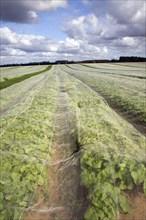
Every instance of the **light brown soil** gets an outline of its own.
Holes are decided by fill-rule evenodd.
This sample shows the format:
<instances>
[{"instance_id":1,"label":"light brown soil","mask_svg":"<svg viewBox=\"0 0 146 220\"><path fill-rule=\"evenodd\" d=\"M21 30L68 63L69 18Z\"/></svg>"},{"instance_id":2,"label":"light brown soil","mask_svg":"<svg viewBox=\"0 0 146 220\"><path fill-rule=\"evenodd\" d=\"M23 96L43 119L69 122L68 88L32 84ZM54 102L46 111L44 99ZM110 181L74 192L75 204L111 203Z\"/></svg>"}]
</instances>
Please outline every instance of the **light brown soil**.
<instances>
[{"instance_id":1,"label":"light brown soil","mask_svg":"<svg viewBox=\"0 0 146 220\"><path fill-rule=\"evenodd\" d=\"M120 214L119 218L117 219L120 220L146 220L146 198L143 193L141 188L139 187L135 187L135 189L130 192L130 191L125 193L126 196L128 200L128 202L131 208L131 212L128 214Z\"/></svg>"}]
</instances>

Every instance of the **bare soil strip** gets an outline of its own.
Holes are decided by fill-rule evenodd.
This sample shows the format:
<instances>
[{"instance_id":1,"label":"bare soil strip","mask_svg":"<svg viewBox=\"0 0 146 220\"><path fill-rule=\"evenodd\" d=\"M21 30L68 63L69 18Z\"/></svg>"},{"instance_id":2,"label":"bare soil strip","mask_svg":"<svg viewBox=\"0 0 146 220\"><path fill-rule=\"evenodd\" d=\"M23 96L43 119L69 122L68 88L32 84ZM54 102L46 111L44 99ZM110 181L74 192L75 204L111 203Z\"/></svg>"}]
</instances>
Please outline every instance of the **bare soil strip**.
<instances>
[{"instance_id":1,"label":"bare soil strip","mask_svg":"<svg viewBox=\"0 0 146 220\"><path fill-rule=\"evenodd\" d=\"M76 129L76 123L74 119L73 121L75 115L69 105L67 92L66 94L62 76L58 76L60 93L58 100L58 105L56 114L57 116L55 120L56 132L56 136L53 145L53 151L51 161L52 159L52 164L49 168L48 173L48 188L46 191L45 198L42 192L44 189L37 189L37 195L38 199L33 209L25 214L24 219L28 220L82 220L89 201L86 200L86 192L83 186L81 186L81 181L80 176L81 172L80 167L80 153L77 149L76 138L72 136L71 131L72 129Z\"/></svg>"}]
</instances>

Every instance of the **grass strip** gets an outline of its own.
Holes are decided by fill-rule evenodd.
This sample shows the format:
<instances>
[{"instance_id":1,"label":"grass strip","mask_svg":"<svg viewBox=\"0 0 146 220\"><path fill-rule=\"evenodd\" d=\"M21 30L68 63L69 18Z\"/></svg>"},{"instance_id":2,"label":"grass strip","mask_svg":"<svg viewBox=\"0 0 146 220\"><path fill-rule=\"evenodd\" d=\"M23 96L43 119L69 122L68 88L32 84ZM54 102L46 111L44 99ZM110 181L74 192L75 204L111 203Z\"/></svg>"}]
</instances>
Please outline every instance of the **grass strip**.
<instances>
[{"instance_id":1,"label":"grass strip","mask_svg":"<svg viewBox=\"0 0 146 220\"><path fill-rule=\"evenodd\" d=\"M51 65L48 66L48 67L40 71L31 73L29 74L25 74L21 76L12 78L4 81L2 82L0 82L0 90L4 89L12 85L20 82L34 76L42 73L47 71L51 69Z\"/></svg>"}]
</instances>

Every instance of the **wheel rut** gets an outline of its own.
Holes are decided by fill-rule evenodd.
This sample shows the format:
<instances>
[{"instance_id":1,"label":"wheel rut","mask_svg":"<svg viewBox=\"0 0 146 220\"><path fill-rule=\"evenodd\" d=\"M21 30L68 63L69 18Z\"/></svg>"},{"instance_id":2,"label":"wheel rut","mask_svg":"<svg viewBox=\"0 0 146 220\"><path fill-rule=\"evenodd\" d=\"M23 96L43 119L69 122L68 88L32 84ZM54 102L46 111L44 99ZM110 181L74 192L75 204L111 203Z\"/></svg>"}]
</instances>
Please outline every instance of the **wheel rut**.
<instances>
[{"instance_id":1,"label":"wheel rut","mask_svg":"<svg viewBox=\"0 0 146 220\"><path fill-rule=\"evenodd\" d=\"M85 188L81 185L81 181L80 156L79 146L77 146L77 136L72 134L72 129L76 130L76 122L75 113L70 105L69 98L65 88L63 76L57 75L59 87L59 93L58 102L55 120L56 135L53 142L52 153L51 161L52 161L51 165L48 170L48 188L47 193L48 199L45 201L38 188L39 199L35 205L36 208L26 214L24 219L27 220L33 219L38 220L75 220L82 220L86 209L88 205L88 201L86 199L86 192Z\"/></svg>"},{"instance_id":2,"label":"wheel rut","mask_svg":"<svg viewBox=\"0 0 146 220\"><path fill-rule=\"evenodd\" d=\"M69 103L68 96L65 89L63 77L60 75L58 75L59 89L59 93L57 113L56 124L56 139L54 142L54 161L58 161L57 165L51 170L50 183L52 179L49 192L50 197L49 201L51 206L58 208L54 211L50 217L50 220L55 220L55 218L62 219L70 220L74 219L78 220L83 219L83 217L85 206L84 201L85 197L84 193L86 193L81 185L80 175L81 171L79 162L80 154L77 144L77 136L73 136L71 133L72 129L76 130L76 120L75 115ZM56 175L53 174L56 173Z\"/></svg>"}]
</instances>

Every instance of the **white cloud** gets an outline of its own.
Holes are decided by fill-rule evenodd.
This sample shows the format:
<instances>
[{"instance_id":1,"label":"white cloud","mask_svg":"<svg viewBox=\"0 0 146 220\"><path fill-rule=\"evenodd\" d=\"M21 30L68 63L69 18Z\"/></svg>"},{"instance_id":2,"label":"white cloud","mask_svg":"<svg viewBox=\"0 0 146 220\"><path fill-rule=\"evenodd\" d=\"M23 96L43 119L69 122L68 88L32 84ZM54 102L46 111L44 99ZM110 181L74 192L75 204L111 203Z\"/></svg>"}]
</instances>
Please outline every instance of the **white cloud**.
<instances>
[{"instance_id":1,"label":"white cloud","mask_svg":"<svg viewBox=\"0 0 146 220\"><path fill-rule=\"evenodd\" d=\"M64 59L79 60L96 58L102 56L107 56L108 52L108 50L105 46L103 47L93 45L88 43L88 41L84 39L82 40L68 37L64 40L56 42L47 37L41 36L42 35L37 35L21 34L13 31L7 27L2 27L4 28L0 28L0 32L2 37L2 46L1 44L2 52L1 50L2 61L3 63L4 57L7 57L7 62L13 63L15 59L18 62L25 62L36 61L49 60L51 61L59 59Z\"/></svg>"},{"instance_id":2,"label":"white cloud","mask_svg":"<svg viewBox=\"0 0 146 220\"><path fill-rule=\"evenodd\" d=\"M122 40L123 45L130 46L136 46L138 42L137 41L137 40L132 37L124 37Z\"/></svg>"},{"instance_id":3,"label":"white cloud","mask_svg":"<svg viewBox=\"0 0 146 220\"><path fill-rule=\"evenodd\" d=\"M68 4L67 5L67 0L54 0L56 1L52 0L37 0L37 2L35 5L33 0L25 0L25 3L24 4L30 9L37 11L50 11L55 10L60 7L63 8L67 8Z\"/></svg>"},{"instance_id":4,"label":"white cloud","mask_svg":"<svg viewBox=\"0 0 146 220\"><path fill-rule=\"evenodd\" d=\"M4 44L12 44L15 43L13 44L17 43L17 39L16 38L15 33L12 32L9 28L5 27L1 28L0 29L1 43Z\"/></svg>"},{"instance_id":5,"label":"white cloud","mask_svg":"<svg viewBox=\"0 0 146 220\"><path fill-rule=\"evenodd\" d=\"M32 20L37 21L39 18L35 11L29 11L28 13Z\"/></svg>"},{"instance_id":6,"label":"white cloud","mask_svg":"<svg viewBox=\"0 0 146 220\"><path fill-rule=\"evenodd\" d=\"M84 5L88 5L89 4L89 0L82 0L82 2Z\"/></svg>"},{"instance_id":7,"label":"white cloud","mask_svg":"<svg viewBox=\"0 0 146 220\"><path fill-rule=\"evenodd\" d=\"M91 35L93 40L95 35L98 36L102 33L102 29L98 21L97 17L93 14L89 14L86 16L81 16L71 20L67 22L66 27L65 25L64 31L69 37L74 39L78 39L83 40L81 39L86 39L87 41L91 39Z\"/></svg>"}]
</instances>

